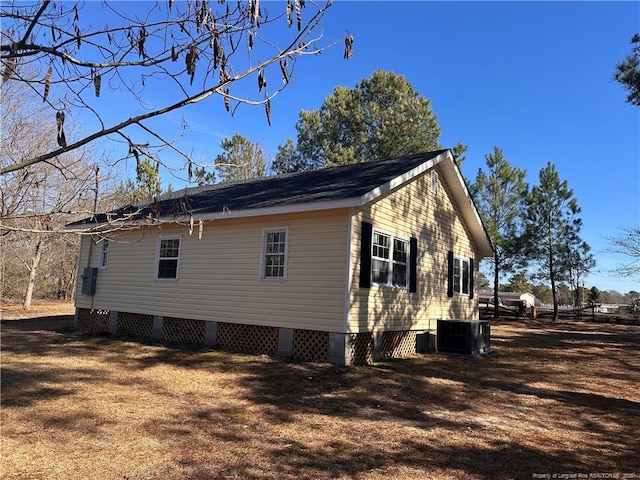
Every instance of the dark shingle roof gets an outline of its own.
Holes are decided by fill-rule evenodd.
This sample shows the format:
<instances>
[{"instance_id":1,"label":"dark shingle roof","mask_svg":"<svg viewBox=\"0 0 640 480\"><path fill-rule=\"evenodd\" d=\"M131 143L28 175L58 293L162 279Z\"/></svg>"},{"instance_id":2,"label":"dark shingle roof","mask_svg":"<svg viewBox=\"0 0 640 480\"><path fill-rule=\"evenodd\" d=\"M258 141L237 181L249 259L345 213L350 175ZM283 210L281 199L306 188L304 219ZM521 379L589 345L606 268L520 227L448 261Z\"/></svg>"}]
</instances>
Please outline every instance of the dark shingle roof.
<instances>
[{"instance_id":1,"label":"dark shingle roof","mask_svg":"<svg viewBox=\"0 0 640 480\"><path fill-rule=\"evenodd\" d=\"M311 171L287 174L234 183L225 183L212 186L189 188L177 191L156 201L141 205L124 207L110 213L110 219L116 219L127 213L138 211L134 218L142 218L149 215L164 217L172 215L195 214L273 207L360 197L393 179L432 159L446 151L441 150L391 159L320 169ZM106 214L99 214L95 220L89 219L67 225L71 227L95 222L102 223L107 221Z\"/></svg>"}]
</instances>

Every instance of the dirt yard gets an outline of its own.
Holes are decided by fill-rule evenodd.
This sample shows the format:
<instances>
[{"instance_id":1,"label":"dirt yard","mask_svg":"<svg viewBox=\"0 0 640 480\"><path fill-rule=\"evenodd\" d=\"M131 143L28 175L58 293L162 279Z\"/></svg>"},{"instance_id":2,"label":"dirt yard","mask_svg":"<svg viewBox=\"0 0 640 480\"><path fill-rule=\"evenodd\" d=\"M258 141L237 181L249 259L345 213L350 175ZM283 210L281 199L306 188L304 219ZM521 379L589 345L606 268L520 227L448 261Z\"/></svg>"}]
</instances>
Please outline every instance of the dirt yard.
<instances>
[{"instance_id":1,"label":"dirt yard","mask_svg":"<svg viewBox=\"0 0 640 480\"><path fill-rule=\"evenodd\" d=\"M31 319L40 317L44 317L60 315L74 315L74 306L72 302L53 301L43 300L35 300L32 304L32 308L27 311L22 308L22 303L14 301L2 301L0 304L0 320L9 319Z\"/></svg>"},{"instance_id":2,"label":"dirt yard","mask_svg":"<svg viewBox=\"0 0 640 480\"><path fill-rule=\"evenodd\" d=\"M540 321L492 323L493 355L477 358L430 354L363 367L339 368L325 364L301 364L270 357L233 354L212 350L181 350L108 338L89 338L74 334L70 314L19 319L5 308L2 324L1 478L9 479L363 479L496 479L569 478L640 478L640 326Z\"/></svg>"}]
</instances>

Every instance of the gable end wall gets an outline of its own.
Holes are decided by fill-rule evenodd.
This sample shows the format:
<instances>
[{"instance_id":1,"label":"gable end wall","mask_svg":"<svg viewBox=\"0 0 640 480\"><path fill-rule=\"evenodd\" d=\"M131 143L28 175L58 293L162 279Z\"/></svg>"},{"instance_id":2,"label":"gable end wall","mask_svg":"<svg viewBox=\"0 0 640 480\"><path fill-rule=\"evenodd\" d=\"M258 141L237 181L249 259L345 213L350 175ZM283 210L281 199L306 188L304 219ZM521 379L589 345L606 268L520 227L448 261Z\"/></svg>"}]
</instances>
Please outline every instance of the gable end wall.
<instances>
[{"instance_id":1,"label":"gable end wall","mask_svg":"<svg viewBox=\"0 0 640 480\"><path fill-rule=\"evenodd\" d=\"M453 204L446 185L441 181L436 195L430 191L431 170L406 185L390 193L375 202L357 210L352 219L353 236L351 265L353 274L351 279L350 296L349 331L354 333L383 330L426 330L434 327L436 319L478 319L477 290L473 299L466 295L447 296L447 254L451 249L457 257L474 258L474 278L478 269L478 251ZM362 221L373 223L373 228L405 238L416 237L418 241L417 293L410 293L407 289L373 285L369 288L359 288L360 264L360 234Z\"/></svg>"}]
</instances>

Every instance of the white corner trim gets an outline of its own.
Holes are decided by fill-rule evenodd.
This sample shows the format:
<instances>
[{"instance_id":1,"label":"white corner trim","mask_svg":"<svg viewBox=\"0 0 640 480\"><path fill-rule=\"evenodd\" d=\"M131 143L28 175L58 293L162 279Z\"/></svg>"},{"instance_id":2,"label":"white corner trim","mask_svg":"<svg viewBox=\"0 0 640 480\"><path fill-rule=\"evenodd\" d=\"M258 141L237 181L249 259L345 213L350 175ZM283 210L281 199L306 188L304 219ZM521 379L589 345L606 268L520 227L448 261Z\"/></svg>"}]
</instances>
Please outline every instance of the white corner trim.
<instances>
[{"instance_id":1,"label":"white corner trim","mask_svg":"<svg viewBox=\"0 0 640 480\"><path fill-rule=\"evenodd\" d=\"M355 221L356 210L352 206L347 217L348 221L347 229L348 233L347 237L346 254L346 271L345 288L344 292L345 296L344 307L343 332L347 332L348 330L351 307L351 295L353 288L353 263L354 247L353 243L354 241L353 234L354 230L353 226Z\"/></svg>"}]
</instances>

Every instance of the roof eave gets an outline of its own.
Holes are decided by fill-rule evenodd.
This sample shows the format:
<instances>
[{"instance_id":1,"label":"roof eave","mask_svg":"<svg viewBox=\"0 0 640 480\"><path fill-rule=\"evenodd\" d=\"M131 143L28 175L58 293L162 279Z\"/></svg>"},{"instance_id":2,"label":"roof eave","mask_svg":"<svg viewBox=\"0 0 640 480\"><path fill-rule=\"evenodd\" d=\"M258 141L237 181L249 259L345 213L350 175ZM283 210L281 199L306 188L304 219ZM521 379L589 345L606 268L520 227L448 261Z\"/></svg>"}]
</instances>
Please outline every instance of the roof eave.
<instances>
[{"instance_id":1,"label":"roof eave","mask_svg":"<svg viewBox=\"0 0 640 480\"><path fill-rule=\"evenodd\" d=\"M82 224L70 224L64 227L71 231L84 231L89 233L98 231L112 231L171 223L188 223L192 221L209 221L218 219L247 218L251 217L308 212L333 209L360 207L374 201L389 192L408 183L420 175L438 165L440 171L450 190L473 239L478 247L478 254L482 257L489 257L493 255L493 248L489 237L467 188L463 177L450 150L447 150L358 197L350 197L341 199L287 204L238 210L227 210L212 212L194 212L190 215L177 215L165 216L152 220L145 218L134 220L130 218L123 222L119 221Z\"/></svg>"},{"instance_id":2,"label":"roof eave","mask_svg":"<svg viewBox=\"0 0 640 480\"><path fill-rule=\"evenodd\" d=\"M463 176L453 157L452 153L449 149L445 154L447 158L439 164L441 173L451 190L457 205L466 224L478 248L478 254L482 257L489 257L493 256L494 252L492 243L473 200L468 190Z\"/></svg>"},{"instance_id":3,"label":"roof eave","mask_svg":"<svg viewBox=\"0 0 640 480\"><path fill-rule=\"evenodd\" d=\"M141 219L127 222L127 228L137 225L140 227L171 223L189 223L192 219L196 222L201 221L210 221L220 219L227 219L244 218L308 212L324 210L348 208L359 206L361 200L358 196L345 199L302 203L238 210L227 210L216 212L194 212L190 215L175 215L159 217L150 222L149 219ZM107 223L95 224L71 225L67 226L67 230L93 230L110 225ZM119 228L117 222L113 222L112 226L114 231Z\"/></svg>"}]
</instances>

